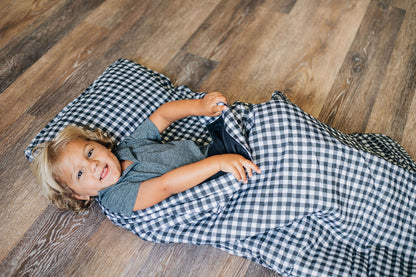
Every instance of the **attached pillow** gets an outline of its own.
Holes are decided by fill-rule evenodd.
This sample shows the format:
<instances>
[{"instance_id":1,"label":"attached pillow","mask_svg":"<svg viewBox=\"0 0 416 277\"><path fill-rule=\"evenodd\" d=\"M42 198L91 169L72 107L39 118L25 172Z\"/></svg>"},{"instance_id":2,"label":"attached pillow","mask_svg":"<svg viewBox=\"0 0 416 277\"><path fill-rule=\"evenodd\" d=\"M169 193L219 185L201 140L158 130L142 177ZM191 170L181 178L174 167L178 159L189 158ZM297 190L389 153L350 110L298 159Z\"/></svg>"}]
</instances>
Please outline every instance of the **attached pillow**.
<instances>
[{"instance_id":1,"label":"attached pillow","mask_svg":"<svg viewBox=\"0 0 416 277\"><path fill-rule=\"evenodd\" d=\"M130 134L155 110L163 103L179 99L192 98L202 98L205 94L192 92L189 88L182 86L175 88L167 77L129 60L119 59L107 68L82 94L69 104L36 136L25 150L25 154L29 161L33 160L32 152L35 147L44 142L52 140L63 128L69 124L84 126L95 129L99 128L108 133L118 142ZM166 131L164 141L175 139L194 139L199 144L207 143L206 132L200 122L194 118L189 118L178 122ZM186 130L183 134L180 130Z\"/></svg>"}]
</instances>

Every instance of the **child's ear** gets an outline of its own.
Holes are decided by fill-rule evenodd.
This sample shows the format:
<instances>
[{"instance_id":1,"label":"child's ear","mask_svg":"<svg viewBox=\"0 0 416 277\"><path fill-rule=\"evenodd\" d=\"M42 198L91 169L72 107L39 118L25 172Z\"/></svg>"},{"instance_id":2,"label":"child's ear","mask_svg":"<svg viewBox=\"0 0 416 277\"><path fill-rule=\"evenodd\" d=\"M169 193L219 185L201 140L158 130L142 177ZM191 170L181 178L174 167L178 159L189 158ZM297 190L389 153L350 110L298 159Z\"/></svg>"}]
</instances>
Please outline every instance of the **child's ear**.
<instances>
[{"instance_id":1,"label":"child's ear","mask_svg":"<svg viewBox=\"0 0 416 277\"><path fill-rule=\"evenodd\" d=\"M74 192L73 197L79 200L84 200L88 201L90 200L90 196L88 195L83 195L75 194Z\"/></svg>"}]
</instances>

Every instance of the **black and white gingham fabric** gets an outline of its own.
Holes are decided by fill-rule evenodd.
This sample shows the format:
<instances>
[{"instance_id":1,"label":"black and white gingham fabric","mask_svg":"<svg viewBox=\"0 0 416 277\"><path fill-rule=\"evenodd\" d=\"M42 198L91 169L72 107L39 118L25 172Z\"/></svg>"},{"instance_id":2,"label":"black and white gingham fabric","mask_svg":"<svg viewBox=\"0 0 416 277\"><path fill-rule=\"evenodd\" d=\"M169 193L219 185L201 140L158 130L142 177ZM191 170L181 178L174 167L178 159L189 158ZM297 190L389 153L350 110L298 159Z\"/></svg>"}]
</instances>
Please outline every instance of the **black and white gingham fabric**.
<instances>
[{"instance_id":1,"label":"black and white gingham fabric","mask_svg":"<svg viewBox=\"0 0 416 277\"><path fill-rule=\"evenodd\" d=\"M398 144L385 136L362 134L345 135L307 115L277 91L270 102L257 105L237 103L223 114L227 131L251 153L254 162L262 168L262 173L253 177L247 184L240 183L228 174L171 197L153 207L133 213L132 217L124 217L102 209L109 219L146 240L164 243L208 244L233 254L253 260L286 276L410 276L416 274L416 224L415 220L416 208L416 165ZM127 60L119 60L114 63L82 94L62 111L34 140L25 153L30 159L33 147L52 138L67 124L78 124L106 130L118 140L128 135L163 102L179 99L204 97L202 93L194 93L185 87L174 87L166 77ZM175 123L162 134L163 140L192 139L201 145L210 142L204 124L214 119L190 117Z\"/></svg>"},{"instance_id":2,"label":"black and white gingham fabric","mask_svg":"<svg viewBox=\"0 0 416 277\"><path fill-rule=\"evenodd\" d=\"M344 135L306 114L290 102L280 93L276 92L272 100L259 105L235 104L224 115L227 130L250 151L254 162L261 167L262 173L253 177L248 184L237 182L231 175L225 175L176 195L150 208L136 212L129 218L103 210L106 215L116 224L131 231L143 239L163 243L177 243L208 244L233 254L250 259L276 271L285 276L407 276L416 274L416 218L416 175L414 170L404 168L379 157L384 154L375 155L361 150L370 147L366 137L362 138L357 134L350 136ZM197 123L193 117L187 126L186 120L182 122L181 129L173 137L180 140L182 133L189 137L188 127L196 128ZM377 135L383 146L399 147L386 137ZM406 164L415 166L412 160L408 159ZM404 150L395 151L396 155Z\"/></svg>"},{"instance_id":3,"label":"black and white gingham fabric","mask_svg":"<svg viewBox=\"0 0 416 277\"><path fill-rule=\"evenodd\" d=\"M107 132L119 142L123 138L127 136L135 130L140 123L144 120L159 106L165 102L185 98L202 98L204 94L194 93L184 86L174 87L168 78L163 75L136 63L125 59L120 59L107 68L103 74L98 78L78 97L64 108L32 141L25 151L25 155L29 160L33 160L32 150L41 143L52 140L63 128L69 124L84 126L94 129L98 128ZM208 142L198 138L197 143L206 143ZM203 134L195 133L196 136L204 137L205 130Z\"/></svg>"}]
</instances>

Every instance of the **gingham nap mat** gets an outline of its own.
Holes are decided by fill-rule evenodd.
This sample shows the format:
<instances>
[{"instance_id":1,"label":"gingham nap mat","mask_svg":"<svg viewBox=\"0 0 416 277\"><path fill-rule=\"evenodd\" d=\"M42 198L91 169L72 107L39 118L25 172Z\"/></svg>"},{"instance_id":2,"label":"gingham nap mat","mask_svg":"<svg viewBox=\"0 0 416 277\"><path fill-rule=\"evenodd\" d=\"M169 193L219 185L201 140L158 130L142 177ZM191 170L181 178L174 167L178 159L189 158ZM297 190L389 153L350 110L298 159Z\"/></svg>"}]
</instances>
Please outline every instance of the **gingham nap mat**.
<instances>
[{"instance_id":1,"label":"gingham nap mat","mask_svg":"<svg viewBox=\"0 0 416 277\"><path fill-rule=\"evenodd\" d=\"M360 134L346 135L324 124L305 113L279 92L275 92L270 102L254 105L235 102L223 115L227 131L250 152L253 160L262 170L262 174L257 174L246 184L236 181L230 173L173 196L150 208L135 212L129 218L114 214L103 208L103 212L117 225L129 230L145 240L163 243L176 243L205 244L251 260L276 271L285 276L416 276L416 165L397 143L382 135ZM205 118L190 117L175 124L163 134L165 141L192 137L206 142ZM196 97L190 92L189 97Z\"/></svg>"}]
</instances>

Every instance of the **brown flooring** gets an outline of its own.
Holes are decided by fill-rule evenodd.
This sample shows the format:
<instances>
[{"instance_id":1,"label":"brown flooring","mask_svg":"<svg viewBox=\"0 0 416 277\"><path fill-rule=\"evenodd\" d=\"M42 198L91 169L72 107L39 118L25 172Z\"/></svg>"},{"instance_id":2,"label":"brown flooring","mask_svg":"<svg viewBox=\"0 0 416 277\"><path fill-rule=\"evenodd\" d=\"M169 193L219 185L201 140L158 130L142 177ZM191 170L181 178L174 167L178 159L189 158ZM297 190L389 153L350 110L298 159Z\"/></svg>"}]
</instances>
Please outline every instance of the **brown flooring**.
<instances>
[{"instance_id":1,"label":"brown flooring","mask_svg":"<svg viewBox=\"0 0 416 277\"><path fill-rule=\"evenodd\" d=\"M1 0L0 5L0 236L0 276L7 276L212 276L271 276L278 275L249 261L206 246L176 245L163 245L145 242L128 232L115 226L101 215L97 207L82 215L59 211L48 204L35 184L22 151L30 140L57 112L78 95L109 65L118 58L131 59L167 75L178 84L185 84L198 91L220 91L229 97L230 102L237 100L256 103L266 101L274 90L279 89L307 112L345 132L375 132L389 135L403 145L412 157L416 158L416 2L412 0L352 0L348 1L302 0L216 0L203 1L183 0L54 0L46 1L24 0Z\"/></svg>"}]
</instances>

